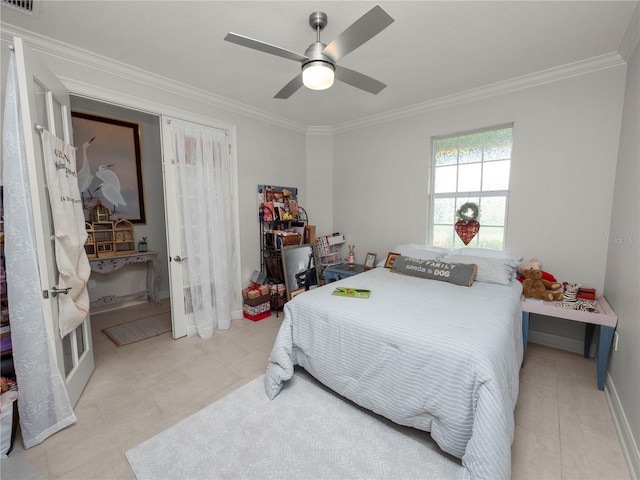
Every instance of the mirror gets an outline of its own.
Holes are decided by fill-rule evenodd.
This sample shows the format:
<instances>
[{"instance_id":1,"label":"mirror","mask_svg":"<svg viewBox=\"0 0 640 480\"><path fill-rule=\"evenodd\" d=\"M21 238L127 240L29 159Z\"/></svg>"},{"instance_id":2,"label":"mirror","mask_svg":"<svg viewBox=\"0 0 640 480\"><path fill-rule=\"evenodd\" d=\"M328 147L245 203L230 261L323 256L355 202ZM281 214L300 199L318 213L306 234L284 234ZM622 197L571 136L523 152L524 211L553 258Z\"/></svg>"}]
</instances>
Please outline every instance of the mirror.
<instances>
[{"instance_id":1,"label":"mirror","mask_svg":"<svg viewBox=\"0 0 640 480\"><path fill-rule=\"evenodd\" d=\"M316 287L318 283L317 271L315 267L315 261L312 244L304 244L298 245L286 246L282 248L282 257L286 291L286 298L289 300L298 294Z\"/></svg>"}]
</instances>

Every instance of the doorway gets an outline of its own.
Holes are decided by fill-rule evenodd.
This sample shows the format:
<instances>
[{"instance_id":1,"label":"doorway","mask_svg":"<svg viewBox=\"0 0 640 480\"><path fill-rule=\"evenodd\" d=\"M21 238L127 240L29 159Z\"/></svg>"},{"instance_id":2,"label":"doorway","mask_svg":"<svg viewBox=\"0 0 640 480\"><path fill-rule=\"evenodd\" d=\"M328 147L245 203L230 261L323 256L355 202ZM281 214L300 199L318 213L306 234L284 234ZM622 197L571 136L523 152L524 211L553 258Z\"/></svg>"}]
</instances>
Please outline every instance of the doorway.
<instances>
[{"instance_id":1,"label":"doorway","mask_svg":"<svg viewBox=\"0 0 640 480\"><path fill-rule=\"evenodd\" d=\"M162 165L162 148L160 116L107 103L71 94L71 105L72 111L86 113L98 116L139 124L142 170L142 188L144 197L145 213L145 223L134 223L134 241L136 246L141 239L146 238L147 249L158 252L159 281L158 288L159 298L165 298L169 296L169 277L167 257L165 210ZM98 290L102 288L103 281L97 283L89 281L89 293L92 299L96 298ZM82 146L78 145L78 164L82 165ZM95 312L97 315L105 311L101 309ZM92 274L93 278L98 274ZM114 305L118 308L122 305Z\"/></svg>"}]
</instances>

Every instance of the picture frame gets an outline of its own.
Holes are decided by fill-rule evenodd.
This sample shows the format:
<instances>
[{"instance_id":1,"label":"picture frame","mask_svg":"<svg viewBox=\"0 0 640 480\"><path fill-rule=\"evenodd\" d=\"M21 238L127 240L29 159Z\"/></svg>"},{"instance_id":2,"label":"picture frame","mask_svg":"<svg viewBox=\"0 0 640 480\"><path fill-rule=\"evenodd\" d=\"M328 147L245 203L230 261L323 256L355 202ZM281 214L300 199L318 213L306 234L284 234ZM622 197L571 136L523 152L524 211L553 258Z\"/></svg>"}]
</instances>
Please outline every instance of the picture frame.
<instances>
[{"instance_id":1,"label":"picture frame","mask_svg":"<svg viewBox=\"0 0 640 480\"><path fill-rule=\"evenodd\" d=\"M386 268L392 268L395 261L400 255L401 257L401 253L391 252L389 252L386 259L384 266Z\"/></svg>"},{"instance_id":2,"label":"picture frame","mask_svg":"<svg viewBox=\"0 0 640 480\"><path fill-rule=\"evenodd\" d=\"M292 299L299 294L303 293L306 291L305 288L298 288L290 293L290 295L291 299Z\"/></svg>"},{"instance_id":3,"label":"picture frame","mask_svg":"<svg viewBox=\"0 0 640 480\"><path fill-rule=\"evenodd\" d=\"M74 139L77 149L78 178L86 220L90 210L98 201L112 212L112 220L125 219L133 223L146 224L140 132L140 125L137 123L75 111L71 112Z\"/></svg>"},{"instance_id":4,"label":"picture frame","mask_svg":"<svg viewBox=\"0 0 640 480\"><path fill-rule=\"evenodd\" d=\"M365 259L364 265L364 269L367 270L374 269L375 265L377 254L373 253L367 253Z\"/></svg>"},{"instance_id":5,"label":"picture frame","mask_svg":"<svg viewBox=\"0 0 640 480\"><path fill-rule=\"evenodd\" d=\"M302 289L305 291L314 288L318 285L318 279L313 248L313 244L282 246L282 260L287 300L293 299L292 292Z\"/></svg>"}]
</instances>

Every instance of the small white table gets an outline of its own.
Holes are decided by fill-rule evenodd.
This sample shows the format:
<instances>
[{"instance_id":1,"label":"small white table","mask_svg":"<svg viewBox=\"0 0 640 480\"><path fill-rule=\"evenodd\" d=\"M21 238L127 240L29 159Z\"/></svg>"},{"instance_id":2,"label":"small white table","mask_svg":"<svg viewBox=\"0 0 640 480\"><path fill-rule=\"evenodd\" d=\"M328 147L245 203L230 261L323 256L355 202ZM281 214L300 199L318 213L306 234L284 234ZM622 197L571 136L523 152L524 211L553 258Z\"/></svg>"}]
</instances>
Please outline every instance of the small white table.
<instances>
[{"instance_id":1,"label":"small white table","mask_svg":"<svg viewBox=\"0 0 640 480\"><path fill-rule=\"evenodd\" d=\"M143 263L147 264L146 281L146 287L144 291L132 293L127 295L108 295L91 302L91 307L96 307L120 303L127 299L143 295L150 301L157 305L161 304L158 297L158 289L159 269L158 265L157 252L153 251L147 251L101 258L89 259L92 272L107 275L119 270L128 265Z\"/></svg>"},{"instance_id":2,"label":"small white table","mask_svg":"<svg viewBox=\"0 0 640 480\"><path fill-rule=\"evenodd\" d=\"M597 382L599 390L603 390L607 363L615 329L617 325L617 316L604 297L600 296L596 299L598 303L599 313L561 308L557 304L562 303L557 301L547 302L536 302L526 301L523 296L521 300L523 331L523 340L525 351L528 341L529 314L532 313L581 322L587 324L584 352L585 359L589 357L589 348L593 332L596 325L600 326L597 354Z\"/></svg>"}]
</instances>

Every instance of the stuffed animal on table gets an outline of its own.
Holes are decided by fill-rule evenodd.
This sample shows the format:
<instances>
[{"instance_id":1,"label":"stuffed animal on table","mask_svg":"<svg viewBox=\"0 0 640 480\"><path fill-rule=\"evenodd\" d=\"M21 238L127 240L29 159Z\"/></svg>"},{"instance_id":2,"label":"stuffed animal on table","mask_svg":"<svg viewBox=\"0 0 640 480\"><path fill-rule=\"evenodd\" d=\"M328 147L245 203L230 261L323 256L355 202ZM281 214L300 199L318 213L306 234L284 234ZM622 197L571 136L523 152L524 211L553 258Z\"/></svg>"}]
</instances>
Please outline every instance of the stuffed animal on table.
<instances>
[{"instance_id":1,"label":"stuffed animal on table","mask_svg":"<svg viewBox=\"0 0 640 480\"><path fill-rule=\"evenodd\" d=\"M518 279L523 285L523 295L528 298L535 298L547 301L563 300L564 286L555 280L557 279L550 273L542 270L540 261L536 259L532 259L522 264L517 269L519 275Z\"/></svg>"},{"instance_id":2,"label":"stuffed animal on table","mask_svg":"<svg viewBox=\"0 0 640 480\"><path fill-rule=\"evenodd\" d=\"M538 269L526 269L522 272L524 279L522 283L523 291L523 295L528 298L533 298L547 301L562 300L563 293L561 284L552 282L542 279L542 270Z\"/></svg>"},{"instance_id":3,"label":"stuffed animal on table","mask_svg":"<svg viewBox=\"0 0 640 480\"><path fill-rule=\"evenodd\" d=\"M519 274L518 280L522 283L525 278L522 272L527 269L538 269L542 271L542 279L549 282L557 283L556 278L550 273L542 270L540 261L536 259L532 259L527 262L523 264L519 265L517 270Z\"/></svg>"}]
</instances>

